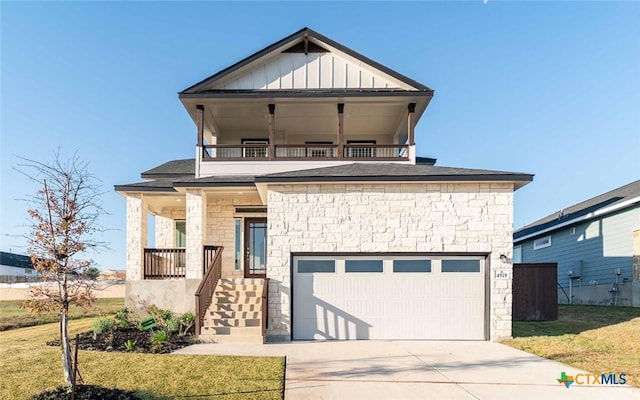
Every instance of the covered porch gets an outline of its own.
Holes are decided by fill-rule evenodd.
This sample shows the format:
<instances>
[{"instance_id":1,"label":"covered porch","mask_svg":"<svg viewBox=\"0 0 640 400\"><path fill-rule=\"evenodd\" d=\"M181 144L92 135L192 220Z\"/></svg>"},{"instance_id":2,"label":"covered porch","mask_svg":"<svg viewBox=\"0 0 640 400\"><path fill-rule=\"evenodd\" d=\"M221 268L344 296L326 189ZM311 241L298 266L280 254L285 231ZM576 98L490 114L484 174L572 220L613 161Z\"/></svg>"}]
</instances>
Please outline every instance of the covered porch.
<instances>
[{"instance_id":1,"label":"covered porch","mask_svg":"<svg viewBox=\"0 0 640 400\"><path fill-rule=\"evenodd\" d=\"M194 311L198 288L207 280L266 277L266 211L255 186L235 186L237 187L176 188L162 192L154 191L121 193L127 198L127 283L141 299L178 312ZM138 299L127 299L128 306L134 304ZM210 290L202 296L210 297L215 285Z\"/></svg>"}]
</instances>

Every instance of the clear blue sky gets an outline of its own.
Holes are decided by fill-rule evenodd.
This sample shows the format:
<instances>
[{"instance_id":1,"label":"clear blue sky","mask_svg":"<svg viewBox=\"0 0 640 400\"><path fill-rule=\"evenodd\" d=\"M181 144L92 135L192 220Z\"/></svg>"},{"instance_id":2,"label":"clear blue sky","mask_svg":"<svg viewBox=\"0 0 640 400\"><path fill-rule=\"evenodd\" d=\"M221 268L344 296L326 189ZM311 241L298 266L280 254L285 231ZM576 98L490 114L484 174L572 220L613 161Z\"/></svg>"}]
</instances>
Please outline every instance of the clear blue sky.
<instances>
[{"instance_id":1,"label":"clear blue sky","mask_svg":"<svg viewBox=\"0 0 640 400\"><path fill-rule=\"evenodd\" d=\"M307 26L379 62L435 89L435 97L417 127L418 155L436 157L439 165L518 171L536 174L534 182L515 193L515 228L577 202L640 178L640 2L481 2L469 2L281 3L137 2L93 3L1 2L1 124L1 249L25 252L25 241L12 235L25 233L26 206L16 200L36 190L11 168L18 162L16 155L49 161L59 145L67 156L77 149L105 186L104 206L110 214L101 223L112 230L104 236L113 249L95 257L102 268L125 268L125 200L113 191L113 185L140 181L140 172L169 160L194 157L195 127L177 98L177 92L301 28Z\"/></svg>"}]
</instances>

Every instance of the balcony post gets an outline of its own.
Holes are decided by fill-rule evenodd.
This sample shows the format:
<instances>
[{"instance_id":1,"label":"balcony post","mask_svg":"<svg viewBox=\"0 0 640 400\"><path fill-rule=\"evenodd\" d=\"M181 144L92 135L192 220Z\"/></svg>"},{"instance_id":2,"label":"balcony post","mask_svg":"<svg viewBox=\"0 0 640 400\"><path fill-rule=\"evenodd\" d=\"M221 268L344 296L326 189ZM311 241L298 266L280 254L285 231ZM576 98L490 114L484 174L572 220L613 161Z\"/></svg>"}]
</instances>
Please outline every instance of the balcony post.
<instances>
[{"instance_id":1,"label":"balcony post","mask_svg":"<svg viewBox=\"0 0 640 400\"><path fill-rule=\"evenodd\" d=\"M344 104L339 102L337 106L338 110L338 123L337 130L338 158L344 158Z\"/></svg>"},{"instance_id":2,"label":"balcony post","mask_svg":"<svg viewBox=\"0 0 640 400\"><path fill-rule=\"evenodd\" d=\"M269 115L268 119L269 137L269 159L275 159L275 104L268 104Z\"/></svg>"},{"instance_id":3,"label":"balcony post","mask_svg":"<svg viewBox=\"0 0 640 400\"><path fill-rule=\"evenodd\" d=\"M416 103L409 103L408 106L408 128L407 126L408 132L408 145L410 146L414 146L415 144L414 132L415 124L415 109Z\"/></svg>"},{"instance_id":4,"label":"balcony post","mask_svg":"<svg viewBox=\"0 0 640 400\"><path fill-rule=\"evenodd\" d=\"M197 112L197 147L202 147L203 145L204 131L204 106L202 105L198 105L196 106Z\"/></svg>"}]
</instances>

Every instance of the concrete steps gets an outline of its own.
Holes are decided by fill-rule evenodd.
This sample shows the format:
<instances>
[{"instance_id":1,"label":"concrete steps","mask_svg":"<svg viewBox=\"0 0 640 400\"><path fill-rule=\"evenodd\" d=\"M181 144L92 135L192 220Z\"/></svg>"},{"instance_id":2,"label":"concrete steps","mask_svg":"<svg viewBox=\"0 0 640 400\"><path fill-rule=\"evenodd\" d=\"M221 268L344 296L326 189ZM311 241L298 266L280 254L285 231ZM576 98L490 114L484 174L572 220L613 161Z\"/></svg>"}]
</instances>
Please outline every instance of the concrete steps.
<instances>
[{"instance_id":1,"label":"concrete steps","mask_svg":"<svg viewBox=\"0 0 640 400\"><path fill-rule=\"evenodd\" d=\"M218 283L212 297L212 303L205 316L200 336L201 341L219 343L265 343L262 334L262 292L265 283L263 279L251 279L221 279Z\"/></svg>"}]
</instances>

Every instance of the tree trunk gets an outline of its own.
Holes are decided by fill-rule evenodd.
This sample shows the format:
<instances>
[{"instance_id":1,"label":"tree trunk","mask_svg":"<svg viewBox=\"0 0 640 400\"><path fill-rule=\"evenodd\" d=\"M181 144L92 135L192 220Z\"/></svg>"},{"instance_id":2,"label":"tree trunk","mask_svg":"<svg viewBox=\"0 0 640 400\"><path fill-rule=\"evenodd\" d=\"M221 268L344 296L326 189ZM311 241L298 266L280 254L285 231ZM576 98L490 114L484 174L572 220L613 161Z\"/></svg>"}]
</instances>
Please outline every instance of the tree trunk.
<instances>
[{"instance_id":1,"label":"tree trunk","mask_svg":"<svg viewBox=\"0 0 640 400\"><path fill-rule=\"evenodd\" d=\"M63 372L65 380L69 385L73 385L73 368L71 358L71 353L70 342L68 332L68 316L66 310L61 313L60 325L61 335L62 356L62 360Z\"/></svg>"}]
</instances>

